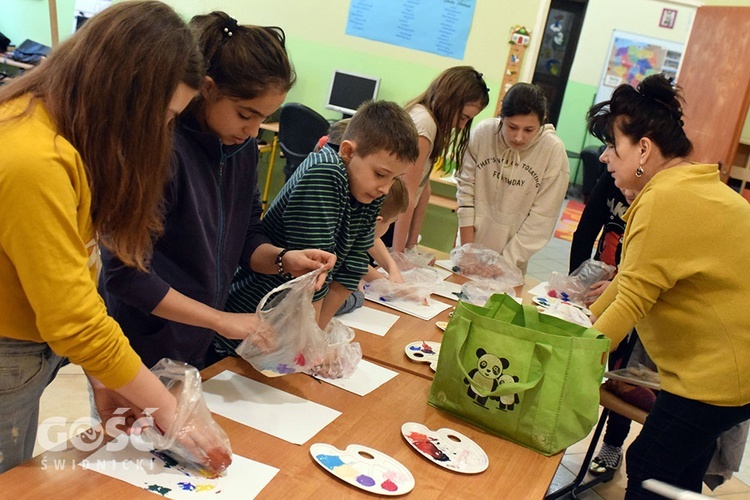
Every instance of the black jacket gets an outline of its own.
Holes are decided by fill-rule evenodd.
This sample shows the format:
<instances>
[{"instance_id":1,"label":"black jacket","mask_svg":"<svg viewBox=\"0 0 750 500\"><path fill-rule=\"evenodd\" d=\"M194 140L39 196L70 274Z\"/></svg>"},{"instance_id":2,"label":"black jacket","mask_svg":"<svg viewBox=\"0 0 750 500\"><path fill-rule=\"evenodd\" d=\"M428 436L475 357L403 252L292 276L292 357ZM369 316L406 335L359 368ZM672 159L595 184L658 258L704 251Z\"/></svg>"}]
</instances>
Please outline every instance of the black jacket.
<instances>
[{"instance_id":1,"label":"black jacket","mask_svg":"<svg viewBox=\"0 0 750 500\"><path fill-rule=\"evenodd\" d=\"M99 287L110 313L119 323L146 365L150 367L163 357L190 363L200 369L204 367L206 354L216 332L206 329L168 321L150 314L165 296L170 287L191 298L220 310L224 309L232 277L238 265L249 266L250 256L259 245L268 241L261 229L261 204L258 186L258 152L256 140L252 138L239 146L222 146L216 135L202 131L194 115L188 114L179 117L174 138L173 176L165 192L165 231L155 244L149 273L140 272L126 266L109 252L102 249L103 270Z\"/></svg>"}]
</instances>

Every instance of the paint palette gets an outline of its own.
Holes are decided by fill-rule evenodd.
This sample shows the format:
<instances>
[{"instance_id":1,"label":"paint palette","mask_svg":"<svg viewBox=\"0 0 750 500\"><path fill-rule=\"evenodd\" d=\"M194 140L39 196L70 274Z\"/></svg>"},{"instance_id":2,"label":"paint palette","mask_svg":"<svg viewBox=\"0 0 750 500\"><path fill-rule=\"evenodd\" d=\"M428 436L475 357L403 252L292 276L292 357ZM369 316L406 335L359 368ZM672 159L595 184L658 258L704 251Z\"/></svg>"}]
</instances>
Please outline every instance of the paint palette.
<instances>
[{"instance_id":1,"label":"paint palette","mask_svg":"<svg viewBox=\"0 0 750 500\"><path fill-rule=\"evenodd\" d=\"M351 444L344 451L340 450L329 444L321 443L316 443L310 446L310 452L314 460L328 472L347 483L371 493L392 496L401 495L407 493L413 489L415 484L414 478L408 469L399 462L387 455L376 450L361 445Z\"/></svg>"},{"instance_id":2,"label":"paint palette","mask_svg":"<svg viewBox=\"0 0 750 500\"><path fill-rule=\"evenodd\" d=\"M441 343L430 341L418 341L407 344L404 350L407 357L411 360L417 362L429 363L431 370L436 371Z\"/></svg>"},{"instance_id":3,"label":"paint palette","mask_svg":"<svg viewBox=\"0 0 750 500\"><path fill-rule=\"evenodd\" d=\"M404 439L422 456L437 465L456 472L468 474L480 473L486 470L489 464L489 459L483 449L472 440L455 430L444 428L434 431L419 423L409 422L402 425L401 430Z\"/></svg>"}]
</instances>

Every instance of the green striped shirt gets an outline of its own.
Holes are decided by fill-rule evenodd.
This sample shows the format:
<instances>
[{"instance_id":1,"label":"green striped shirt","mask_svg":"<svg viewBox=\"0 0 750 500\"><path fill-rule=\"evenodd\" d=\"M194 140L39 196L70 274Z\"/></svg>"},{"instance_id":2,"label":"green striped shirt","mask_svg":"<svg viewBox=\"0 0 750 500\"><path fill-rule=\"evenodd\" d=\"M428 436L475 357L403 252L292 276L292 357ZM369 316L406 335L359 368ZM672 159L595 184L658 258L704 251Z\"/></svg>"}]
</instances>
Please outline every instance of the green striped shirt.
<instances>
[{"instance_id":1,"label":"green striped shirt","mask_svg":"<svg viewBox=\"0 0 750 500\"><path fill-rule=\"evenodd\" d=\"M326 250L337 255L337 262L328 276L326 284L315 294L314 300L318 300L327 294L330 281L335 280L350 290L355 291L367 270L369 259L367 252L373 245L375 224L382 202L382 197L370 204L361 204L351 195L346 167L337 152L330 147L326 147L317 153L313 153L304 161L271 204L263 220L263 229L274 245L292 250L310 248ZM233 312L254 312L261 298L285 280L279 276L255 273L240 267L235 274L227 303L227 310Z\"/></svg>"}]
</instances>

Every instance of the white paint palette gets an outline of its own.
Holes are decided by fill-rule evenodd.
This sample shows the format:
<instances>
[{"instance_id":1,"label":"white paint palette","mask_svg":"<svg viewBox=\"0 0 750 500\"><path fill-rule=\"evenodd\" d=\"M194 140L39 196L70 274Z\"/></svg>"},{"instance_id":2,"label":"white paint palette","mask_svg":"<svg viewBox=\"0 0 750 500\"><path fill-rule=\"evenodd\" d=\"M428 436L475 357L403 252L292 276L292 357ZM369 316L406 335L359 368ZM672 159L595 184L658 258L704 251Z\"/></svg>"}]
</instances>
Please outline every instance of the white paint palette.
<instances>
[{"instance_id":1,"label":"white paint palette","mask_svg":"<svg viewBox=\"0 0 750 500\"><path fill-rule=\"evenodd\" d=\"M429 363L431 370L436 371L441 343L430 341L418 341L407 344L404 350L407 357L414 362Z\"/></svg>"},{"instance_id":2,"label":"white paint palette","mask_svg":"<svg viewBox=\"0 0 750 500\"><path fill-rule=\"evenodd\" d=\"M444 428L434 431L419 423L407 422L401 426L402 435L409 445L422 456L436 465L457 472L467 474L474 474L483 472L488 468L489 460L483 449L472 440L464 435L452 429Z\"/></svg>"},{"instance_id":3,"label":"white paint palette","mask_svg":"<svg viewBox=\"0 0 750 500\"><path fill-rule=\"evenodd\" d=\"M338 449L332 445L323 443L316 443L310 446L310 452L314 460L327 472L351 485L371 493L390 496L394 496L406 494L414 488L415 482L414 478L410 471L398 461L387 455L371 448L356 444L349 444L345 450Z\"/></svg>"}]
</instances>

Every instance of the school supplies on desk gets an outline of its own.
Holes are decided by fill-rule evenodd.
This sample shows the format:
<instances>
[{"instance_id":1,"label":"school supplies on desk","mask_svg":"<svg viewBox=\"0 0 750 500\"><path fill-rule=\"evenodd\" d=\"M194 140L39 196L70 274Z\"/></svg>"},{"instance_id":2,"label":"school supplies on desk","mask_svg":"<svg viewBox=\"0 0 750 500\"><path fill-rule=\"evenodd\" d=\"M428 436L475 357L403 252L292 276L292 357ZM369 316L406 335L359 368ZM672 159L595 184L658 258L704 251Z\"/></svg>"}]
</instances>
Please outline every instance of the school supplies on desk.
<instances>
[{"instance_id":1,"label":"school supplies on desk","mask_svg":"<svg viewBox=\"0 0 750 500\"><path fill-rule=\"evenodd\" d=\"M426 459L439 466L459 473L470 474L480 473L486 470L489 465L489 458L482 448L466 436L452 429L444 428L434 431L419 423L407 422L401 426L401 434L410 446Z\"/></svg>"},{"instance_id":2,"label":"school supplies on desk","mask_svg":"<svg viewBox=\"0 0 750 500\"><path fill-rule=\"evenodd\" d=\"M117 440L105 445L81 462L81 467L128 483L165 498L180 499L201 498L209 494L214 499L254 498L272 480L278 471L277 468L234 454L232 458L232 463L219 477L210 478L181 463L161 454L153 454L148 451L148 444L141 440L139 436L130 436L127 446L113 446L112 443L121 443Z\"/></svg>"},{"instance_id":3,"label":"school supplies on desk","mask_svg":"<svg viewBox=\"0 0 750 500\"><path fill-rule=\"evenodd\" d=\"M366 288L365 293L365 299L378 303L382 305L416 317L425 320L429 320L433 318L443 311L451 307L451 306L442 302L430 299L424 305L404 300L391 300L369 292Z\"/></svg>"},{"instance_id":4,"label":"school supplies on desk","mask_svg":"<svg viewBox=\"0 0 750 500\"><path fill-rule=\"evenodd\" d=\"M391 457L377 450L356 444L349 444L345 450L341 450L329 444L321 443L315 443L310 448L310 452L314 460L327 472L351 485L371 493L390 496L402 495L412 490L415 484L414 477L406 467Z\"/></svg>"}]
</instances>

